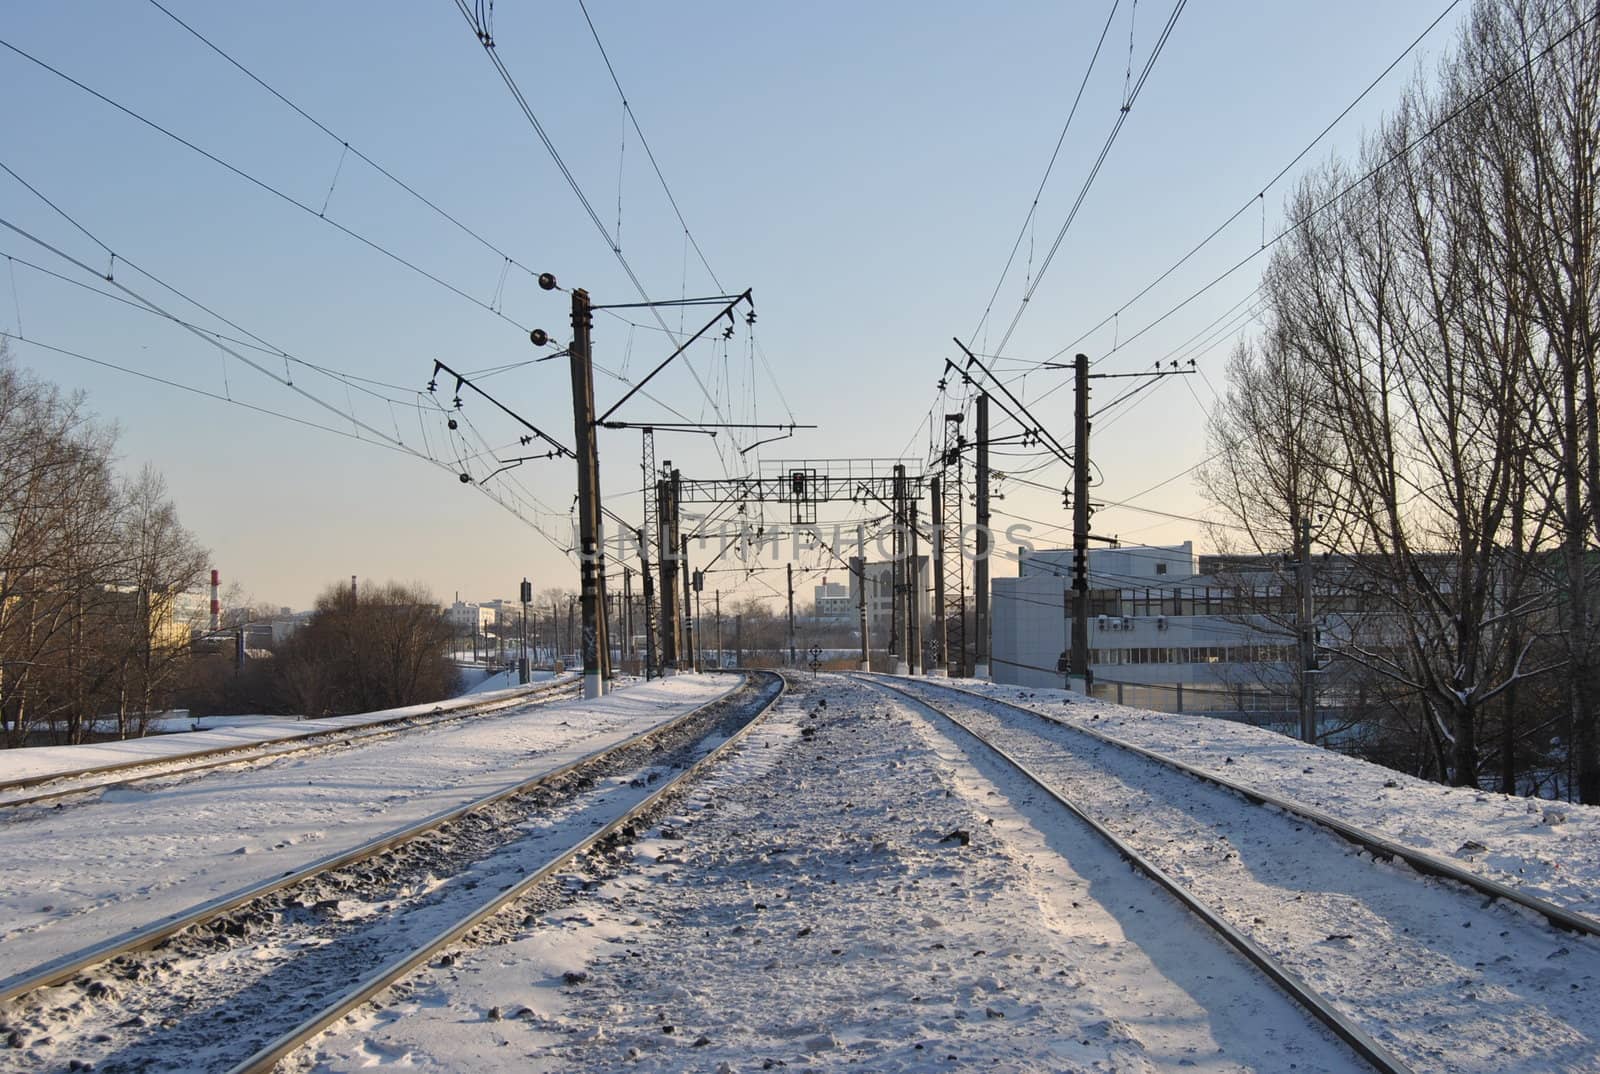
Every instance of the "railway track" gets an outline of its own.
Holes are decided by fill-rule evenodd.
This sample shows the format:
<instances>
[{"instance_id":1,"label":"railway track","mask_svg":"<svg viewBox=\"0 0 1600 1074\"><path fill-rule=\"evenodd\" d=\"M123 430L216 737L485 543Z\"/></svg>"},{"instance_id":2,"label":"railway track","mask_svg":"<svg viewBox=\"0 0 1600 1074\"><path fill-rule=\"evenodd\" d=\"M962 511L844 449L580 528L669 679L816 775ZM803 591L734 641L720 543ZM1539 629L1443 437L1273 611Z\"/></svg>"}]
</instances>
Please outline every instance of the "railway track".
<instances>
[{"instance_id":1,"label":"railway track","mask_svg":"<svg viewBox=\"0 0 1600 1074\"><path fill-rule=\"evenodd\" d=\"M1379 834L1364 829L1304 803L1253 788L1208 769L1193 766L1078 723L1065 721L1039 710L998 699L948 684L920 683L961 696L976 703L1002 707L1082 735L1177 772L1231 792L1256 805L1291 814L1327 830L1384 861L1399 861L1419 873L1466 886L1493 900L1502 900L1538 915L1559 930L1600 938L1600 920L1568 909Z\"/></svg>"},{"instance_id":2,"label":"railway track","mask_svg":"<svg viewBox=\"0 0 1600 1074\"><path fill-rule=\"evenodd\" d=\"M577 696L582 684L574 680L560 680L516 695L460 708L400 716L390 716L322 731L251 743L224 746L161 758L142 759L22 778L0 782L0 810L42 805L106 790L130 787L153 781L181 778L229 766L254 764L377 740L416 730L430 728Z\"/></svg>"},{"instance_id":3,"label":"railway track","mask_svg":"<svg viewBox=\"0 0 1600 1074\"><path fill-rule=\"evenodd\" d=\"M1088 826L1136 869L1163 887L1378 1071L1473 1069L1449 1055L1440 1031L1477 1049L1478 1069L1594 1070L1600 1050L1600 1020L1591 989L1600 988L1600 950L1592 941L1592 923L1530 896L1430 860L1417 870L1398 867L1419 853L1349 825L1030 709L942 684L862 678L948 723Z\"/></svg>"},{"instance_id":4,"label":"railway track","mask_svg":"<svg viewBox=\"0 0 1600 1074\"><path fill-rule=\"evenodd\" d=\"M31 1053L26 1040L0 1051L0 1069L36 1069L41 1058L54 1068L76 1061L103 1072L127 1070L267 1071L317 1033L477 930L492 929L496 915L626 828L735 744L784 691L780 676L752 676L728 694L606 749L378 841L118 941L0 987L0 1019L41 1029L72 1033L73 1045L47 1054Z\"/></svg>"}]
</instances>

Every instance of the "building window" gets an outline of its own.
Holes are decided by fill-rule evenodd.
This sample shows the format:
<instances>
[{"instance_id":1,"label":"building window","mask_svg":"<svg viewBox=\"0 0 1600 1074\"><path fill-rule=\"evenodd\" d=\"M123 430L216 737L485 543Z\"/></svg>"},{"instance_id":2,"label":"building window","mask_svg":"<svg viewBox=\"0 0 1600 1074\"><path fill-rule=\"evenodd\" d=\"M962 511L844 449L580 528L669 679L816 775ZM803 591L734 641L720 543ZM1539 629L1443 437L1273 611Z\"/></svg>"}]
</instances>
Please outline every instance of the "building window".
<instances>
[{"instance_id":1,"label":"building window","mask_svg":"<svg viewBox=\"0 0 1600 1074\"><path fill-rule=\"evenodd\" d=\"M1155 572L1159 575L1164 575L1168 573L1168 564L1165 562L1157 562Z\"/></svg>"}]
</instances>

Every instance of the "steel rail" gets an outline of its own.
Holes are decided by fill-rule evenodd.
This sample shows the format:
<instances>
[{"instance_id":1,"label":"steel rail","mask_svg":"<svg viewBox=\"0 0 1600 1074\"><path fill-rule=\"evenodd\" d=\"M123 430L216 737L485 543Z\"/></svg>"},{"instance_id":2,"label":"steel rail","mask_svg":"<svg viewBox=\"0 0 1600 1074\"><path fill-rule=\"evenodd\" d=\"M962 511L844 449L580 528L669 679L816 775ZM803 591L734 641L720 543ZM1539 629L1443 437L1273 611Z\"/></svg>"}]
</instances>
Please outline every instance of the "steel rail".
<instances>
[{"instance_id":1,"label":"steel rail","mask_svg":"<svg viewBox=\"0 0 1600 1074\"><path fill-rule=\"evenodd\" d=\"M1562 907L1508 885L1480 875L1418 849L1361 828L1312 806L1256 789L1212 771L1183 762L1093 728L1024 706L953 685L928 682L920 683L1022 713L1094 739L1237 794L1253 804L1274 808L1322 827L1385 861L1400 860L1417 872L1464 885L1492 899L1500 899L1539 914L1555 928L1581 935L1600 936L1600 920Z\"/></svg>"},{"instance_id":2,"label":"steel rail","mask_svg":"<svg viewBox=\"0 0 1600 1074\"><path fill-rule=\"evenodd\" d=\"M227 745L163 757L141 758L132 760L0 781L0 792L97 775L129 771L134 769L254 750L290 742L304 742L407 721L442 722L455 717L480 714L514 706L571 683L558 680L529 686L513 697L500 698L478 704L467 704L454 708L390 715L377 719L308 733ZM0 807L13 805L25 800L0 801Z\"/></svg>"},{"instance_id":3,"label":"steel rail","mask_svg":"<svg viewBox=\"0 0 1600 1074\"><path fill-rule=\"evenodd\" d=\"M229 1068L226 1074L271 1074L279 1062L345 1015L375 997L428 961L433 955L461 939L467 933L558 871L574 859L651 809L743 739L787 691L787 679L780 673L769 673L777 676L780 688L762 704L743 727L621 815L594 832L476 910L405 955L367 977L299 1025L267 1043L248 1058Z\"/></svg>"},{"instance_id":4,"label":"steel rail","mask_svg":"<svg viewBox=\"0 0 1600 1074\"><path fill-rule=\"evenodd\" d=\"M1089 813L1046 782L1021 761L957 717L907 689L877 679L861 677L878 690L894 693L956 726L1002 760L1091 829L1137 871L1157 883L1265 974L1270 980L1327 1027L1376 1070L1386 1074L1413 1074L1410 1068L1333 1005L1300 976L1277 961L1272 955L1220 916L1163 869L1097 821Z\"/></svg>"},{"instance_id":5,"label":"steel rail","mask_svg":"<svg viewBox=\"0 0 1600 1074\"><path fill-rule=\"evenodd\" d=\"M119 956L145 950L178 933L218 917L242 905L319 875L381 854L469 814L563 778L575 770L676 728L729 696L744 683L736 684L716 697L668 721L646 729L620 741L588 753L572 761L466 803L449 808L406 827L371 840L355 848L330 855L278 877L217 898L80 951L50 961L0 983L0 1005L41 988L63 983L84 969Z\"/></svg>"},{"instance_id":6,"label":"steel rail","mask_svg":"<svg viewBox=\"0 0 1600 1074\"><path fill-rule=\"evenodd\" d=\"M223 767L269 762L318 750L373 741L416 730L422 730L526 705L552 703L581 684L568 680L506 698L451 710L392 717L301 736L293 736L222 748L224 756L203 763L163 769L123 778L60 788L25 797L0 800L0 810L15 809L76 796L137 785L149 781L182 777ZM208 750L131 763L130 767L172 765L191 758L214 756L216 751ZM103 771L97 768L53 775L49 781L68 780ZM106 767L127 770L122 765Z\"/></svg>"}]
</instances>

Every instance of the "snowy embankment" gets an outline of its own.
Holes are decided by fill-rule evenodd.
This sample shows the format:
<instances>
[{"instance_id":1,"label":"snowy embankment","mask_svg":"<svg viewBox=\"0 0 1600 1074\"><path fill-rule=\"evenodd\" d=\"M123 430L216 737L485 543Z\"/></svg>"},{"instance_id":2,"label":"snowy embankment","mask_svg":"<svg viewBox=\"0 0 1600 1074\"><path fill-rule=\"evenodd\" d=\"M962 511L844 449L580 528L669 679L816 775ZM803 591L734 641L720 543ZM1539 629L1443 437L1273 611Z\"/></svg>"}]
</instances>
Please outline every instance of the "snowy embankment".
<instances>
[{"instance_id":1,"label":"snowy embankment","mask_svg":"<svg viewBox=\"0 0 1600 1074\"><path fill-rule=\"evenodd\" d=\"M84 745L34 747L0 750L0 783L112 765L158 761L214 750L260 745L411 717L452 711L548 690L554 684L549 679L526 687L518 686L482 692L470 692L455 698L375 712L318 718L257 716L221 718L222 726L212 723L204 730ZM564 681L575 681L575 676L567 676Z\"/></svg>"},{"instance_id":2,"label":"snowy embankment","mask_svg":"<svg viewBox=\"0 0 1600 1074\"><path fill-rule=\"evenodd\" d=\"M1307 745L1277 733L1203 715L1161 713L1117 705L1061 690L997 685L976 680L954 679L949 684L1036 710L1219 775L1250 788L1304 804L1507 885L1520 888L1563 907L1600 918L1600 809L1441 785L1407 776L1376 764Z\"/></svg>"},{"instance_id":3,"label":"snowy embankment","mask_svg":"<svg viewBox=\"0 0 1600 1074\"><path fill-rule=\"evenodd\" d=\"M460 670L464 694L477 694L511 689L519 685L519 672L514 668L491 672L484 668L472 666L462 666ZM534 669L530 671L531 683L537 685L557 677L554 672ZM576 679L575 675L563 676L569 679Z\"/></svg>"},{"instance_id":4,"label":"snowy embankment","mask_svg":"<svg viewBox=\"0 0 1600 1074\"><path fill-rule=\"evenodd\" d=\"M573 701L509 710L503 715L427 728L350 748L301 754L261 767L215 770L202 777L104 792L100 797L54 808L17 810L0 828L0 859L8 863L0 879L0 979L336 854L576 759L719 697L739 685L736 677L685 675L636 687L593 701Z\"/></svg>"}]
</instances>

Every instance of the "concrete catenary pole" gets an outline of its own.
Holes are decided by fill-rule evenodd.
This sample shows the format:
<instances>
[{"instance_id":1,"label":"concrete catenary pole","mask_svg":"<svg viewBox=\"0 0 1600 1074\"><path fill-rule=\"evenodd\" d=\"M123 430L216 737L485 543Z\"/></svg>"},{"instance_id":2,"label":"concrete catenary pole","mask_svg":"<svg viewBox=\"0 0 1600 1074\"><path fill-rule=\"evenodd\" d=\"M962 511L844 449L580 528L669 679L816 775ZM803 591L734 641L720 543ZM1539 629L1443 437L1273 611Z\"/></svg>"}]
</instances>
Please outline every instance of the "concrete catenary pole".
<instances>
[{"instance_id":1,"label":"concrete catenary pole","mask_svg":"<svg viewBox=\"0 0 1600 1074\"><path fill-rule=\"evenodd\" d=\"M676 568L678 555L674 521L676 513L671 502L672 490L670 481L661 478L656 484L658 503L658 550L661 604L660 627L660 669L663 675L675 674L679 661L678 635L677 584Z\"/></svg>"},{"instance_id":2,"label":"concrete catenary pole","mask_svg":"<svg viewBox=\"0 0 1600 1074\"><path fill-rule=\"evenodd\" d=\"M688 537L680 534L679 538L680 572L682 588L682 607L680 611L682 623L682 652L680 658L680 671L698 671L695 653L693 614L692 579L688 563ZM674 509L677 510L677 471L674 471ZM680 531L675 517L675 532Z\"/></svg>"},{"instance_id":3,"label":"concrete catenary pole","mask_svg":"<svg viewBox=\"0 0 1600 1074\"><path fill-rule=\"evenodd\" d=\"M892 510L892 569L893 575L889 645L892 674L907 675L909 666L906 658L906 633L904 619L905 566L904 465L896 464L893 469Z\"/></svg>"},{"instance_id":4,"label":"concrete catenary pole","mask_svg":"<svg viewBox=\"0 0 1600 1074\"><path fill-rule=\"evenodd\" d=\"M857 524L857 554L855 558L855 567L857 574L859 629L861 649L859 671L870 671L870 654L867 595L866 548L865 524Z\"/></svg>"},{"instance_id":5,"label":"concrete catenary pole","mask_svg":"<svg viewBox=\"0 0 1600 1074\"><path fill-rule=\"evenodd\" d=\"M907 512L908 570L907 601L908 671L914 675L925 671L922 649L920 596L922 591L922 581L919 566L918 525L918 499L913 489L908 489Z\"/></svg>"},{"instance_id":6,"label":"concrete catenary pole","mask_svg":"<svg viewBox=\"0 0 1600 1074\"><path fill-rule=\"evenodd\" d=\"M1090 477L1089 362L1087 355L1075 355L1075 414L1073 510L1073 537L1074 561L1072 581L1073 597L1073 626L1071 646L1071 674L1079 680L1085 693L1091 692L1092 680L1089 664L1088 610L1089 599L1088 552L1091 512L1089 500Z\"/></svg>"},{"instance_id":7,"label":"concrete catenary pole","mask_svg":"<svg viewBox=\"0 0 1600 1074\"><path fill-rule=\"evenodd\" d=\"M976 495L976 536L974 574L975 602L974 677L980 679L990 678L989 556L991 544L990 532L989 485L989 398L987 393L980 393L977 400Z\"/></svg>"},{"instance_id":8,"label":"concrete catenary pole","mask_svg":"<svg viewBox=\"0 0 1600 1074\"><path fill-rule=\"evenodd\" d=\"M933 567L934 618L931 645L932 664L926 672L935 677L948 677L948 671L945 587L945 564L946 542L942 481L935 475L931 480L932 538L933 547L930 551Z\"/></svg>"},{"instance_id":9,"label":"concrete catenary pole","mask_svg":"<svg viewBox=\"0 0 1600 1074\"><path fill-rule=\"evenodd\" d=\"M793 563L786 565L787 595L787 635L789 655L788 664L793 667L796 663L796 639L794 601Z\"/></svg>"},{"instance_id":10,"label":"concrete catenary pole","mask_svg":"<svg viewBox=\"0 0 1600 1074\"><path fill-rule=\"evenodd\" d=\"M1299 704L1302 741L1314 744L1317 740L1316 689L1317 659L1315 649L1314 605L1313 588L1313 563L1311 555L1310 517L1301 517L1298 537L1298 557L1296 565L1296 576L1298 595L1298 637L1301 674Z\"/></svg>"},{"instance_id":11,"label":"concrete catenary pole","mask_svg":"<svg viewBox=\"0 0 1600 1074\"><path fill-rule=\"evenodd\" d=\"M603 573L599 521L599 480L590 341L592 318L589 295L582 287L573 289L571 299L572 343L569 349L578 476L578 507L583 680L584 698L597 698L604 694L602 650L606 643L604 634Z\"/></svg>"}]
</instances>

